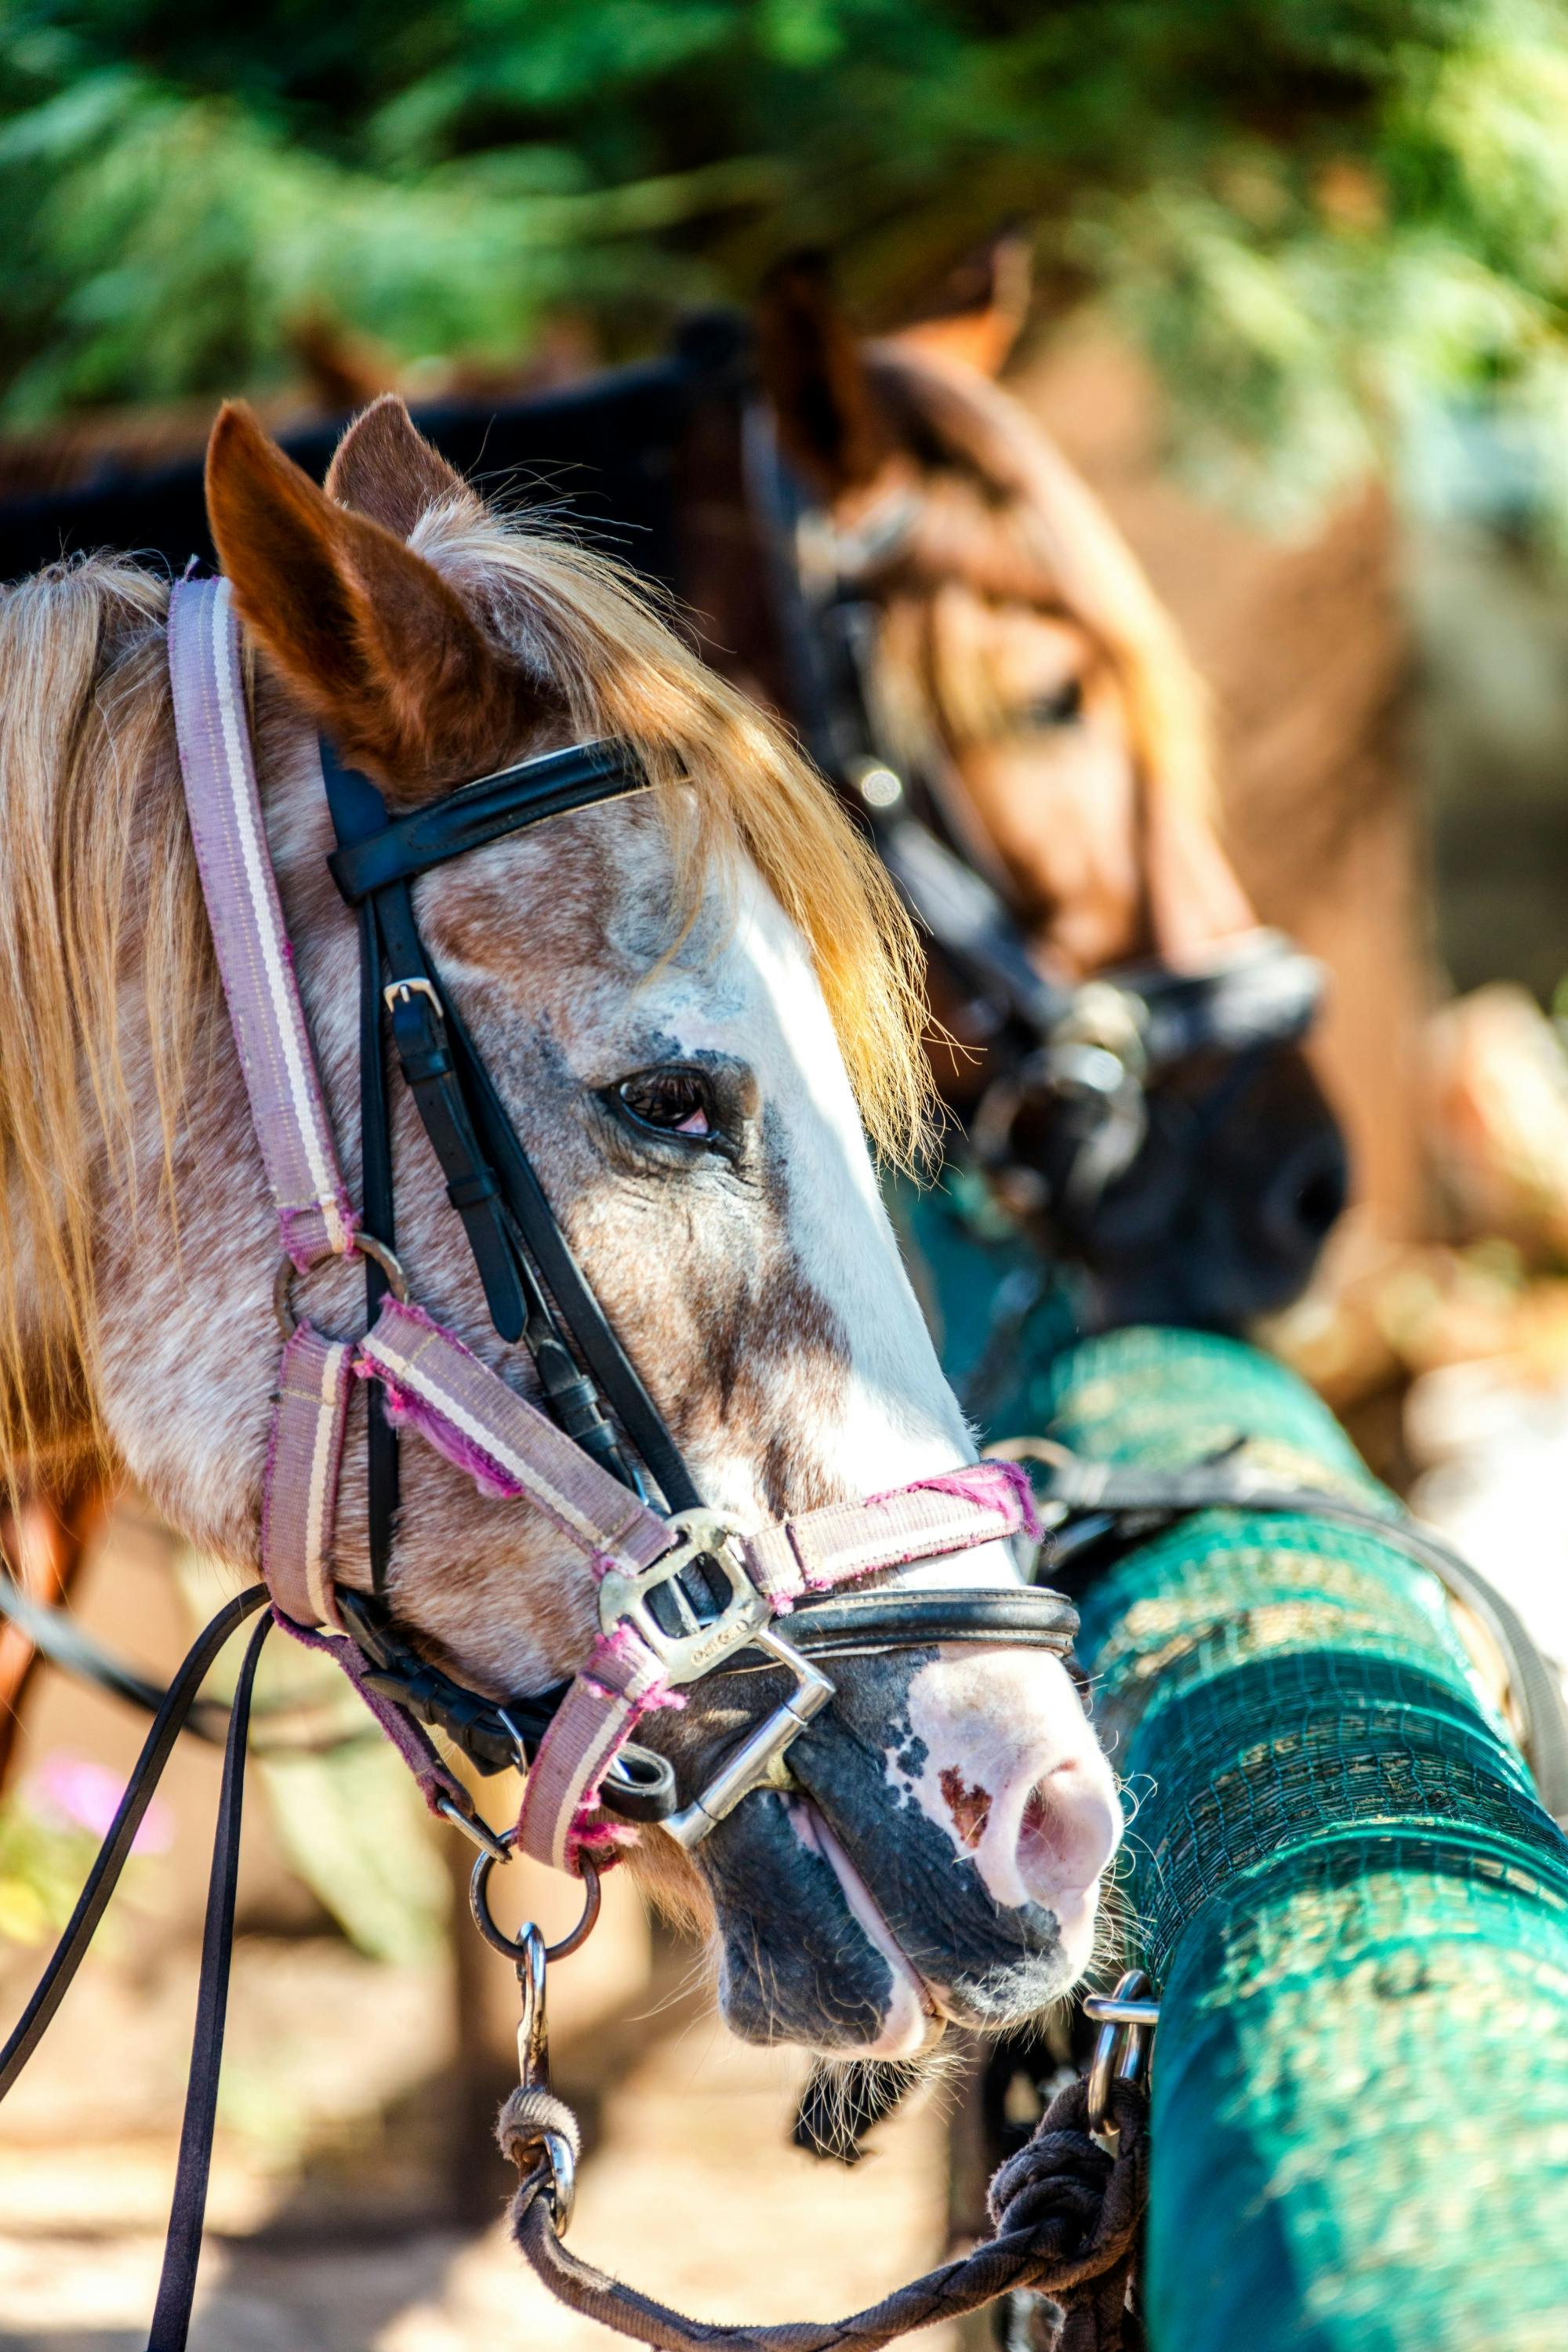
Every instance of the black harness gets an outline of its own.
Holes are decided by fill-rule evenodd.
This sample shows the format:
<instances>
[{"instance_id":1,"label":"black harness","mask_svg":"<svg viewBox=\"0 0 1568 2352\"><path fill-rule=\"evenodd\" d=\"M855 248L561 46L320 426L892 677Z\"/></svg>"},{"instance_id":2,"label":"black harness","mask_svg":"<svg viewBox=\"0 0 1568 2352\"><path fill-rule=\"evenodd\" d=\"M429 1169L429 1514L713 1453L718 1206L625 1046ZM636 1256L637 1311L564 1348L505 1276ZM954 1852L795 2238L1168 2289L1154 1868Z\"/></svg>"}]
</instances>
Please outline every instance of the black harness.
<instances>
[{"instance_id":1,"label":"black harness","mask_svg":"<svg viewBox=\"0 0 1568 2352\"><path fill-rule=\"evenodd\" d=\"M675 1441L579 1266L513 1124L417 929L411 886L420 874L551 818L640 793L647 781L619 746L600 741L546 754L461 787L403 817L391 818L380 791L322 743L323 773L339 845L328 862L343 898L357 913L361 941L361 1108L365 1227L396 1247L386 1034L463 1224L496 1332L531 1356L547 1410L569 1436L640 1497L670 1515L702 1502ZM372 1686L425 1723L437 1725L485 1771L525 1767L547 1727L562 1688L494 1701L431 1664L397 1626L386 1600L398 1482L397 1438L372 1390L368 1442L372 1596L339 1590L345 1618L373 1664ZM1077 1622L1068 1604L1042 1590L903 1593L896 1588L803 1601L792 1613L792 1637L806 1657L944 1641L1005 1640L1062 1648ZM628 1744L603 1783L605 1808L633 1822L659 1822L677 1810L678 1790L667 1759ZM728 1593L699 1560L679 1576L677 1602L691 1633L718 1621ZM374 1320L389 1276L376 1257L365 1257L367 1318ZM742 1653L742 1664L766 1664L760 1654Z\"/></svg>"},{"instance_id":2,"label":"black harness","mask_svg":"<svg viewBox=\"0 0 1568 2352\"><path fill-rule=\"evenodd\" d=\"M982 854L954 784L934 748L912 768L879 739L871 683L879 616L858 574L861 567L890 560L913 519L912 504L894 502L882 527L873 520L847 572L835 557L835 535L780 451L770 416L753 403L744 416L746 490L763 547L794 717L811 757L864 823L884 864L964 1006L965 1044L983 1045L1004 1066L970 1124L970 1142L994 1175L1020 1170L1019 1122L1030 1110L1045 1111L1066 1139L1066 1154L1055 1175L1056 1205L1083 1225L1110 1185L1133 1164L1148 1133L1148 1093L1169 1073L1208 1055L1234 1063L1242 1083L1259 1055L1306 1039L1324 993L1322 968L1279 932L1263 929L1221 949L1202 968L1145 958L1073 984L1048 977L1038 969L996 863ZM803 562L803 541L817 557Z\"/></svg>"}]
</instances>

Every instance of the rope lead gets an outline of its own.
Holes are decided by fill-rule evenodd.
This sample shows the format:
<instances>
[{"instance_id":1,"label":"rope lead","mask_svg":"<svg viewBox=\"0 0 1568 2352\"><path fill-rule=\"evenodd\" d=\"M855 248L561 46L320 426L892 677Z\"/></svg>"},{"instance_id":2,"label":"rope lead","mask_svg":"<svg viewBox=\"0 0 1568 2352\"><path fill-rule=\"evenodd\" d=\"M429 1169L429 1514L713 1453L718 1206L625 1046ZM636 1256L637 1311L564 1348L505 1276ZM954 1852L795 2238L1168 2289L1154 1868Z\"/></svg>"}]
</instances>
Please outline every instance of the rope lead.
<instances>
[{"instance_id":1,"label":"rope lead","mask_svg":"<svg viewBox=\"0 0 1568 2352\"><path fill-rule=\"evenodd\" d=\"M908 2332L968 2313L1016 2290L1033 2290L1061 2305L1067 2316L1053 2352L1122 2352L1123 2323L1147 2189L1147 2105L1141 2084L1117 2076L1109 2084L1106 2122L1118 2136L1114 2155L1089 2133L1087 2083L1077 2080L1057 2094L1030 2140L995 2175L987 2200L994 2234L971 2251L896 2290L874 2306L837 2321L728 2326L689 2318L580 2259L562 2244L552 2208L551 2144L577 2141L577 2122L564 2101L536 2087L514 2092L501 2110L497 2138L521 2173L510 2216L513 2239L539 2279L568 2307L659 2352L868 2352Z\"/></svg>"}]
</instances>

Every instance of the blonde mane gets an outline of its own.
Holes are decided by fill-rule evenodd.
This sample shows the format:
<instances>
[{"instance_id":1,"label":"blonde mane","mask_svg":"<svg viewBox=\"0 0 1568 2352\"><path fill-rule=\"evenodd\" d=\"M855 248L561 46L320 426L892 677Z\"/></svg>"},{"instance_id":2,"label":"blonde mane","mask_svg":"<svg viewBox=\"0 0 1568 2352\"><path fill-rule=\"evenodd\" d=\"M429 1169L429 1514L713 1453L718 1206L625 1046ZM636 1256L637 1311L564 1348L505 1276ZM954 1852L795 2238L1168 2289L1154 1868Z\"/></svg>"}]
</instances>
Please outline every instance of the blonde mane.
<instances>
[{"instance_id":1,"label":"blonde mane","mask_svg":"<svg viewBox=\"0 0 1568 2352\"><path fill-rule=\"evenodd\" d=\"M1148 790L1212 818L1214 800L1206 694L1173 625L1133 555L1100 503L1018 400L974 370L931 352L885 341L869 347L868 362L879 395L927 463L969 478L987 507L973 551L981 576L999 551L1010 574L1044 606L1066 611L1106 649L1119 675L1142 778Z\"/></svg>"},{"instance_id":2,"label":"blonde mane","mask_svg":"<svg viewBox=\"0 0 1568 2352\"><path fill-rule=\"evenodd\" d=\"M181 1150L180 1104L218 986L179 786L166 666L167 584L128 561L97 557L59 564L0 593L0 982L10 1013L0 1032L0 1479L39 1475L102 1447L91 1408L93 1301L104 1192L123 1189L155 1122L170 1206ZM884 876L828 792L769 722L687 652L613 564L579 548L518 530L464 500L426 517L415 546L497 616L523 609L542 665L566 692L574 732L626 738L644 761L679 848L678 924L690 922L715 864L748 855L809 944L868 1135L880 1152L907 1162L922 1145L929 1097L919 945Z\"/></svg>"}]
</instances>

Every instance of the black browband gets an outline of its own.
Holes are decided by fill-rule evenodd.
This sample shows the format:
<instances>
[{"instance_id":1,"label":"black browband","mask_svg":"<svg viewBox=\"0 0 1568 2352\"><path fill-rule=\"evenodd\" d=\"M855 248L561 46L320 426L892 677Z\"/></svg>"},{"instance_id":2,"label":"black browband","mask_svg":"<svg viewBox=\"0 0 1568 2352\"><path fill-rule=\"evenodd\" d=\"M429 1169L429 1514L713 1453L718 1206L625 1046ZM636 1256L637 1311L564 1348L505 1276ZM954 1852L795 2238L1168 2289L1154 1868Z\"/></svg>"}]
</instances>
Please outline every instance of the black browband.
<instances>
[{"instance_id":1,"label":"black browband","mask_svg":"<svg viewBox=\"0 0 1568 2352\"><path fill-rule=\"evenodd\" d=\"M384 816L383 828L367 835L344 835L327 863L343 898L354 907L374 892L504 838L547 817L564 814L647 789L647 781L620 744L601 739L543 754L464 784L439 800L396 819Z\"/></svg>"}]
</instances>

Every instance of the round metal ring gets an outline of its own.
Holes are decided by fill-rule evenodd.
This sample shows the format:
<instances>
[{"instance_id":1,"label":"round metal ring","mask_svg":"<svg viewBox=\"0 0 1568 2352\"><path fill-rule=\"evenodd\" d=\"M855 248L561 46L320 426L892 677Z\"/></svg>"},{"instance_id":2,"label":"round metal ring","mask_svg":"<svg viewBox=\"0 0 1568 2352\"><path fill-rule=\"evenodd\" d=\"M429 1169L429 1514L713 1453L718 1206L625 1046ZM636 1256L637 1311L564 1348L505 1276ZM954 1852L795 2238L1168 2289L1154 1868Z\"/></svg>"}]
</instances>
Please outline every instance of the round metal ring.
<instances>
[{"instance_id":1,"label":"round metal ring","mask_svg":"<svg viewBox=\"0 0 1568 2352\"><path fill-rule=\"evenodd\" d=\"M351 1254L374 1259L385 1276L394 1297L401 1303L407 1303L408 1284L402 1264L393 1251L372 1235L360 1231L353 1235ZM273 1286L273 1308L280 1332L286 1341L293 1337L299 1325L292 1308L290 1292L297 1269L291 1258L285 1255L279 1262Z\"/></svg>"},{"instance_id":2,"label":"round metal ring","mask_svg":"<svg viewBox=\"0 0 1568 2352\"><path fill-rule=\"evenodd\" d=\"M495 1865L495 1855L481 1852L476 1862L469 1883L469 1906L476 1927L490 1947L513 1962L525 1962L529 1957L531 1934L536 1937L538 1931L528 1922L519 1938L510 1938L496 1925L489 1908L488 1891L490 1874ZM575 1927L559 1942L543 1948L546 1961L563 1960L577 1950L592 1931L599 1916L602 1897L599 1874L584 1855L580 1864L585 1892L584 1910Z\"/></svg>"},{"instance_id":3,"label":"round metal ring","mask_svg":"<svg viewBox=\"0 0 1568 2352\"><path fill-rule=\"evenodd\" d=\"M1136 2083L1144 2071L1152 2021L1147 2013L1156 2006L1149 2000L1150 1980L1142 1969L1131 1969L1123 1974L1108 2000L1090 1996L1105 2020L1098 2034L1089 2075L1087 2098L1088 2126L1090 2135L1100 2136L1116 2128L1109 2120L1112 2078Z\"/></svg>"}]
</instances>

